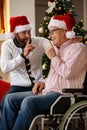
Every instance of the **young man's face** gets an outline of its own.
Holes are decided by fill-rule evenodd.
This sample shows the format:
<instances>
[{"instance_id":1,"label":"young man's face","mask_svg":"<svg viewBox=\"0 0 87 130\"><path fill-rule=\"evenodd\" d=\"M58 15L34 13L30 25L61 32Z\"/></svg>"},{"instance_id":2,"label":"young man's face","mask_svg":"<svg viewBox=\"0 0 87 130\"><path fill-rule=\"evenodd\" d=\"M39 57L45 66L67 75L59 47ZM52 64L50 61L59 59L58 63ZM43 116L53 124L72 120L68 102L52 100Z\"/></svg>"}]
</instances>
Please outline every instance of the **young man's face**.
<instances>
[{"instance_id":1,"label":"young man's face","mask_svg":"<svg viewBox=\"0 0 87 130\"><path fill-rule=\"evenodd\" d=\"M18 41L26 44L29 38L30 41L31 37L31 32L29 30L25 30L27 31L20 32L16 34L16 37Z\"/></svg>"},{"instance_id":2,"label":"young man's face","mask_svg":"<svg viewBox=\"0 0 87 130\"><path fill-rule=\"evenodd\" d=\"M64 35L63 29L60 29L56 27L50 27L49 32L49 36L53 42L56 47L60 47L63 43Z\"/></svg>"}]
</instances>

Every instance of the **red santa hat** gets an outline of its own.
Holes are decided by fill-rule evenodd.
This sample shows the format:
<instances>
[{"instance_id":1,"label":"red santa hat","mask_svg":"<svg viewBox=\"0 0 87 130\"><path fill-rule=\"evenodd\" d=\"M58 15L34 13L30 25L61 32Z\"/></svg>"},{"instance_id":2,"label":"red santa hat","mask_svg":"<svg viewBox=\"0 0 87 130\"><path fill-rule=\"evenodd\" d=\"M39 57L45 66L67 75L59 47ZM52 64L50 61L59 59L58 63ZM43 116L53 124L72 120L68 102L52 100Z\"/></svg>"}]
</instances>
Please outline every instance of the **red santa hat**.
<instances>
[{"instance_id":1,"label":"red santa hat","mask_svg":"<svg viewBox=\"0 0 87 130\"><path fill-rule=\"evenodd\" d=\"M67 30L66 34L66 38L70 38L68 39L76 37L75 36L75 31L74 33L73 28L75 25L75 20L71 14L72 13L66 13L66 15L57 15L52 18L51 19L48 26L48 30L51 26L54 26L60 28L60 29L63 28Z\"/></svg>"},{"instance_id":2,"label":"red santa hat","mask_svg":"<svg viewBox=\"0 0 87 130\"><path fill-rule=\"evenodd\" d=\"M7 33L6 36L8 38L13 38L15 33L17 33L28 30L31 30L31 24L28 20L26 16L18 16L16 17L11 17L10 20L10 33Z\"/></svg>"}]
</instances>

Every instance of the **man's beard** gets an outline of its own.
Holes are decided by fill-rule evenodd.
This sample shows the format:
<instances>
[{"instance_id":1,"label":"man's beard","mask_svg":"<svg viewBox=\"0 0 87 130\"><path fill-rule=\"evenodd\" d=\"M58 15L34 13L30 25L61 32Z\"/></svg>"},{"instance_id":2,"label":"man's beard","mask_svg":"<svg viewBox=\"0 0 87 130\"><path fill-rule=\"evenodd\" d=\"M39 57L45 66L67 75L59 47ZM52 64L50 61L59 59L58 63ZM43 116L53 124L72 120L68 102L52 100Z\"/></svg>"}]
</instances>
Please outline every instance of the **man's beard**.
<instances>
[{"instance_id":1,"label":"man's beard","mask_svg":"<svg viewBox=\"0 0 87 130\"><path fill-rule=\"evenodd\" d=\"M16 38L18 42L19 43L21 48L24 48L28 40L28 38L24 39L21 39L17 34Z\"/></svg>"}]
</instances>

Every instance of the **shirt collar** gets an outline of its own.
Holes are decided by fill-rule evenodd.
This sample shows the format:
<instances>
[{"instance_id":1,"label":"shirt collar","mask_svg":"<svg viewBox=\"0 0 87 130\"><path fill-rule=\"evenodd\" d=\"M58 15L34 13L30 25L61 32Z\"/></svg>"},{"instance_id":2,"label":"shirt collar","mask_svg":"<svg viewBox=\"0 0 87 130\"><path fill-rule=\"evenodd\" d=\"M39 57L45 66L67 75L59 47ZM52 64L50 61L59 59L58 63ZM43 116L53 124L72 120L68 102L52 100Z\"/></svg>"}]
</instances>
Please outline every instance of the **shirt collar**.
<instances>
[{"instance_id":1,"label":"shirt collar","mask_svg":"<svg viewBox=\"0 0 87 130\"><path fill-rule=\"evenodd\" d=\"M60 50L61 48L62 50L71 44L71 40L69 40L65 42L60 46Z\"/></svg>"}]
</instances>

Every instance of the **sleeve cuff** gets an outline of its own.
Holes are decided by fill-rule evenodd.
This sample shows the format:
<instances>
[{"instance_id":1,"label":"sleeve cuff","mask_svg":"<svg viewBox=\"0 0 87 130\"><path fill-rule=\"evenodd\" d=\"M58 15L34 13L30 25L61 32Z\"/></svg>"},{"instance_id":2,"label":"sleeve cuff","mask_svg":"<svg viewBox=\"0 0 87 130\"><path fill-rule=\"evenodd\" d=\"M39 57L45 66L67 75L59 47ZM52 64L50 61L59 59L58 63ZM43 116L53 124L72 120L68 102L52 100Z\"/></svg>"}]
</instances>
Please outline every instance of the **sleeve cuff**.
<instances>
[{"instance_id":1,"label":"sleeve cuff","mask_svg":"<svg viewBox=\"0 0 87 130\"><path fill-rule=\"evenodd\" d=\"M53 57L51 61L51 65L54 67L60 63L60 59L56 56L54 57Z\"/></svg>"}]
</instances>

